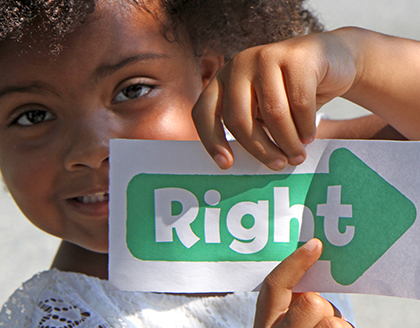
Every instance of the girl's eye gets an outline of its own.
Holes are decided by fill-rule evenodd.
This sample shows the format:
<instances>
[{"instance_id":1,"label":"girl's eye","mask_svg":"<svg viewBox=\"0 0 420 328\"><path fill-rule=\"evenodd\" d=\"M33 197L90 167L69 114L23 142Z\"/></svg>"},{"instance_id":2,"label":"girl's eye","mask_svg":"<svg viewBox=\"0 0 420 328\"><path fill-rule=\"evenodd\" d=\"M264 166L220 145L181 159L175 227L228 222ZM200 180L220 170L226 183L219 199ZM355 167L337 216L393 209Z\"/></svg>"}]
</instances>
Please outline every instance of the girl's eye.
<instances>
[{"instance_id":1,"label":"girl's eye","mask_svg":"<svg viewBox=\"0 0 420 328\"><path fill-rule=\"evenodd\" d=\"M153 88L153 86L151 86L143 84L137 83L139 84L134 84L129 86L125 88L116 95L114 99L114 102L121 102L141 97L149 93Z\"/></svg>"},{"instance_id":2,"label":"girl's eye","mask_svg":"<svg viewBox=\"0 0 420 328\"><path fill-rule=\"evenodd\" d=\"M55 116L51 113L44 110L32 110L24 113L17 118L14 122L15 124L23 126L28 126L38 124L47 121L55 119Z\"/></svg>"}]
</instances>

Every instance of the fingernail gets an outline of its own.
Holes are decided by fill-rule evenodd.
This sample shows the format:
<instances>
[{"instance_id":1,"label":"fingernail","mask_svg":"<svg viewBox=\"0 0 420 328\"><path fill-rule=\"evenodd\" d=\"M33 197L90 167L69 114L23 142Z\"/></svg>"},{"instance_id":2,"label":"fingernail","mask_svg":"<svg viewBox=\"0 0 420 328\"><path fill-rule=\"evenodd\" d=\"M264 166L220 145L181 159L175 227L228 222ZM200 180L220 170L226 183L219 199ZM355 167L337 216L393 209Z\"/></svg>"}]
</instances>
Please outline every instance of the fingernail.
<instances>
[{"instance_id":1,"label":"fingernail","mask_svg":"<svg viewBox=\"0 0 420 328\"><path fill-rule=\"evenodd\" d=\"M286 164L287 163L283 160L279 159L269 164L269 167L274 170L281 170L285 168Z\"/></svg>"},{"instance_id":2,"label":"fingernail","mask_svg":"<svg viewBox=\"0 0 420 328\"><path fill-rule=\"evenodd\" d=\"M307 243L302 246L304 248L310 252L311 252L315 251L318 247L318 243L316 239L312 239L307 242Z\"/></svg>"},{"instance_id":3,"label":"fingernail","mask_svg":"<svg viewBox=\"0 0 420 328\"><path fill-rule=\"evenodd\" d=\"M214 160L218 166L222 169L227 169L228 167L228 161L226 157L219 153L214 156Z\"/></svg>"},{"instance_id":4,"label":"fingernail","mask_svg":"<svg viewBox=\"0 0 420 328\"><path fill-rule=\"evenodd\" d=\"M289 164L292 165L298 165L304 162L305 158L305 156L301 155L293 158L288 159Z\"/></svg>"},{"instance_id":5,"label":"fingernail","mask_svg":"<svg viewBox=\"0 0 420 328\"><path fill-rule=\"evenodd\" d=\"M301 138L301 142L304 144L309 144L313 142L315 138L314 135L313 137L305 138Z\"/></svg>"}]
</instances>

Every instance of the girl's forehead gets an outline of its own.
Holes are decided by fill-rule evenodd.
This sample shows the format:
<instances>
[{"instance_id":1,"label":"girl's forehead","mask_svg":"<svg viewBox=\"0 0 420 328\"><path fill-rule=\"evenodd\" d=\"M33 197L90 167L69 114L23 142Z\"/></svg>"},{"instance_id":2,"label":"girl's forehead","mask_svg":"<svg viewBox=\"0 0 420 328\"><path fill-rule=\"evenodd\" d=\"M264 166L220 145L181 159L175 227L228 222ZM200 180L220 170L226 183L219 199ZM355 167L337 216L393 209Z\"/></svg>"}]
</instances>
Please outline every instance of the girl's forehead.
<instances>
[{"instance_id":1,"label":"girl's forehead","mask_svg":"<svg viewBox=\"0 0 420 328\"><path fill-rule=\"evenodd\" d=\"M86 30L98 25L102 28L106 27L104 31L114 31L117 33L122 30L127 30L132 31L136 29L139 32L144 29L161 30L161 24L156 12L145 10L140 5L132 4L123 5L124 1L103 1L98 4L94 12L75 32L78 33L82 33Z\"/></svg>"},{"instance_id":2,"label":"girl's forehead","mask_svg":"<svg viewBox=\"0 0 420 328\"><path fill-rule=\"evenodd\" d=\"M99 6L93 15L81 26L64 41L64 50L80 49L90 49L92 57L112 55L124 52L160 52L165 53L181 47L177 42L171 42L164 33L164 29L161 20L152 12L147 11L134 5L126 6L117 5L118 1L109 1Z\"/></svg>"},{"instance_id":3,"label":"girl's forehead","mask_svg":"<svg viewBox=\"0 0 420 328\"><path fill-rule=\"evenodd\" d=\"M192 50L187 50L179 43L169 41L162 32L161 22L151 13L131 6L127 7L120 7L116 5L119 1L106 1L96 7L95 11L88 19L61 42L61 51L56 55L50 55L50 43L43 40L28 38L23 39L19 42L8 40L2 43L0 47L0 69L3 75L3 82L7 84L12 82L16 83L37 78L53 80L60 70L61 76L75 77L76 73L84 75L90 74L102 67L114 67L118 63L125 63L128 57L133 60L137 58L169 58L165 61L170 65L194 66L196 62L184 58L193 56Z\"/></svg>"}]
</instances>

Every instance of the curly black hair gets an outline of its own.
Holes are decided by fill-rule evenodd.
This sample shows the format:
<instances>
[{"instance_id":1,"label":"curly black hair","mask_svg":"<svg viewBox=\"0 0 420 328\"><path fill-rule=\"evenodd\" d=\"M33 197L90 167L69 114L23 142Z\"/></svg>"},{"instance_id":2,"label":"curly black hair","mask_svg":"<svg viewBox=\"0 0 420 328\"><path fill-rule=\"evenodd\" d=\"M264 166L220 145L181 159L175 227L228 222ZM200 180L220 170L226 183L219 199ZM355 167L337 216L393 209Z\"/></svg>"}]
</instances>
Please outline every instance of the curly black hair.
<instances>
[{"instance_id":1,"label":"curly black hair","mask_svg":"<svg viewBox=\"0 0 420 328\"><path fill-rule=\"evenodd\" d=\"M173 40L179 41L179 36L185 32L197 56L201 55L206 49L212 49L224 55L228 59L241 50L253 46L287 39L297 35L322 31L323 27L318 21L316 17L303 7L304 0L108 0L122 3L130 3L150 12L149 8L159 3L160 12L152 12L159 16L162 12L164 19L160 19L164 35ZM51 48L57 49L60 40L80 26L94 11L97 0L2 0L0 4L0 41L7 39L21 40L23 36L35 34L51 43Z\"/></svg>"},{"instance_id":2,"label":"curly black hair","mask_svg":"<svg viewBox=\"0 0 420 328\"><path fill-rule=\"evenodd\" d=\"M95 0L20 0L16 1L8 0L2 0L0 4L0 41L8 38L20 40L23 35L34 30L51 40L59 40L72 31L83 22L86 16L94 11L95 4Z\"/></svg>"},{"instance_id":3,"label":"curly black hair","mask_svg":"<svg viewBox=\"0 0 420 328\"><path fill-rule=\"evenodd\" d=\"M299 35L323 31L323 27L312 13L303 7L304 0L161 0L162 6L169 20L168 30L177 32L181 28L187 32L196 55L200 55L205 49L214 49L229 58L241 50L254 46L284 40Z\"/></svg>"}]
</instances>

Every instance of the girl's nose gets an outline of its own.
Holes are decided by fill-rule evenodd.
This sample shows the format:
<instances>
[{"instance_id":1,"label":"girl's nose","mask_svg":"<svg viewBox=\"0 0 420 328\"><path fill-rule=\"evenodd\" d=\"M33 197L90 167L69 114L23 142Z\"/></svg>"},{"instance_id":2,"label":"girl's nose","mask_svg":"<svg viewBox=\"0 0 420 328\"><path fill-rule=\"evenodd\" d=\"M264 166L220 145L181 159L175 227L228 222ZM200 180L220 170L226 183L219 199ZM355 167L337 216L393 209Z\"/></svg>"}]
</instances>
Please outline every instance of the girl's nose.
<instances>
[{"instance_id":1,"label":"girl's nose","mask_svg":"<svg viewBox=\"0 0 420 328\"><path fill-rule=\"evenodd\" d=\"M68 131L69 139L68 137L69 143L66 148L64 163L66 170L71 171L79 170L84 168L99 169L104 165L108 165L109 151L109 140L111 137L111 130L109 122L105 118L82 122L77 122L71 131Z\"/></svg>"}]
</instances>

